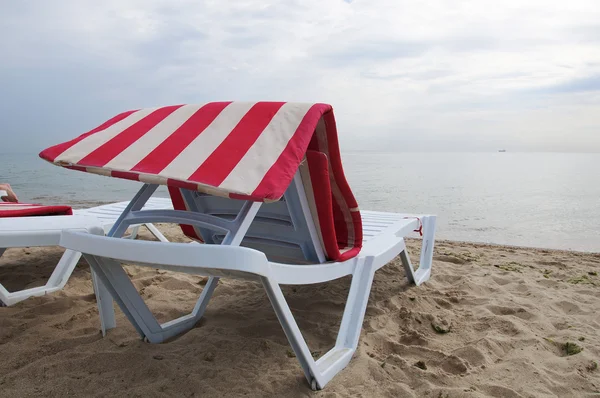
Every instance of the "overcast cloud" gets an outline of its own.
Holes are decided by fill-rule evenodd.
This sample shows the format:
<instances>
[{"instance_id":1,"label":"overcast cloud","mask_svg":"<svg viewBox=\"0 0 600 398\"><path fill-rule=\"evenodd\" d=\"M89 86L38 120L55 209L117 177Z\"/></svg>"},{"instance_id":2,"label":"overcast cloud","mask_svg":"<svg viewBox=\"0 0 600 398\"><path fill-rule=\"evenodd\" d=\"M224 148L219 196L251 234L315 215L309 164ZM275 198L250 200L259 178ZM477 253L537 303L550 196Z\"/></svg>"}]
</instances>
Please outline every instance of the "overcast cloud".
<instances>
[{"instance_id":1,"label":"overcast cloud","mask_svg":"<svg viewBox=\"0 0 600 398\"><path fill-rule=\"evenodd\" d=\"M147 0L56 0L50 1L0 0L0 152L34 152L87 131L119 112L142 107L219 100L271 100L329 102L335 107L343 150L512 150L600 151L600 4L595 0L412 1L396 0L199 1Z\"/></svg>"}]
</instances>

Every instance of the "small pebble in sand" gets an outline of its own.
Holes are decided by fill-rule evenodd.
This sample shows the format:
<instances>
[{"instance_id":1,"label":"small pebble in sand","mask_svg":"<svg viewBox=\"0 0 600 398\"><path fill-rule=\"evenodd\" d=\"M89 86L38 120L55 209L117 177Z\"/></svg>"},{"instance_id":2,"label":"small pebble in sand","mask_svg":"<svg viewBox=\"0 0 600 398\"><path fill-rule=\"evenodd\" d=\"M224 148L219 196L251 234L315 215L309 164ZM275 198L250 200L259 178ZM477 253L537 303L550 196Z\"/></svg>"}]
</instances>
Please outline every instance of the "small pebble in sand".
<instances>
[{"instance_id":1,"label":"small pebble in sand","mask_svg":"<svg viewBox=\"0 0 600 398\"><path fill-rule=\"evenodd\" d=\"M203 286L207 284L209 278L207 277L202 277L197 283L198 285L202 285Z\"/></svg>"},{"instance_id":2,"label":"small pebble in sand","mask_svg":"<svg viewBox=\"0 0 600 398\"><path fill-rule=\"evenodd\" d=\"M451 329L451 325L448 321L444 320L433 319L431 323L431 325L435 332L439 334L444 334L449 333Z\"/></svg>"},{"instance_id":3,"label":"small pebble in sand","mask_svg":"<svg viewBox=\"0 0 600 398\"><path fill-rule=\"evenodd\" d=\"M415 366L423 370L427 370L427 366L426 366L425 362L421 361L419 361L414 364L414 366Z\"/></svg>"}]
</instances>

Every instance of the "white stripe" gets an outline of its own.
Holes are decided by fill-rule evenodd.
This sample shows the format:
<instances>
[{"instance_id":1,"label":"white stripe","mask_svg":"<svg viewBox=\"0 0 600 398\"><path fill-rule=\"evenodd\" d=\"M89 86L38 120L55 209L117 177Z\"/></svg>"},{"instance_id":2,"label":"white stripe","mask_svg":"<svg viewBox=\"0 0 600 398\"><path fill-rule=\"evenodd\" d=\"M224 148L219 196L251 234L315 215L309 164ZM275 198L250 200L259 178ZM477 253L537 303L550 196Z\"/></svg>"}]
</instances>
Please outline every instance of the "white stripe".
<instances>
[{"instance_id":1,"label":"white stripe","mask_svg":"<svg viewBox=\"0 0 600 398\"><path fill-rule=\"evenodd\" d=\"M218 147L245 115L255 104L254 102L234 102L225 107L221 112L206 129L183 150L160 174L163 177L171 178L186 181L198 168L214 151Z\"/></svg>"},{"instance_id":2,"label":"white stripe","mask_svg":"<svg viewBox=\"0 0 600 398\"><path fill-rule=\"evenodd\" d=\"M218 187L229 190L250 195L257 187L284 150L304 117L313 104L305 103L285 103L278 111L255 142L225 179Z\"/></svg>"},{"instance_id":3,"label":"white stripe","mask_svg":"<svg viewBox=\"0 0 600 398\"><path fill-rule=\"evenodd\" d=\"M167 179L156 175L139 173L138 175L139 177L139 181L144 183L153 184L163 185L167 185Z\"/></svg>"},{"instance_id":4,"label":"white stripe","mask_svg":"<svg viewBox=\"0 0 600 398\"><path fill-rule=\"evenodd\" d=\"M104 166L113 170L120 170L129 171L172 134L183 124L200 109L204 105L186 105L177 109L137 140L119 154Z\"/></svg>"},{"instance_id":5,"label":"white stripe","mask_svg":"<svg viewBox=\"0 0 600 398\"><path fill-rule=\"evenodd\" d=\"M112 177L111 172L111 170L102 168L100 167L93 167L89 166L91 167L86 167L86 172L88 172L105 176L110 177Z\"/></svg>"},{"instance_id":6,"label":"white stripe","mask_svg":"<svg viewBox=\"0 0 600 398\"><path fill-rule=\"evenodd\" d=\"M208 185L201 184L188 181L183 181L196 185L196 190L200 192L206 193L215 196L228 197L228 193ZM146 183L163 185L167 185L167 178L150 174L137 173L139 177L139 181Z\"/></svg>"},{"instance_id":7,"label":"white stripe","mask_svg":"<svg viewBox=\"0 0 600 398\"><path fill-rule=\"evenodd\" d=\"M75 164L97 148L110 140L126 129L131 126L157 109L158 108L150 108L137 111L120 121L105 129L90 135L66 150L56 158L54 162L63 162Z\"/></svg>"}]
</instances>

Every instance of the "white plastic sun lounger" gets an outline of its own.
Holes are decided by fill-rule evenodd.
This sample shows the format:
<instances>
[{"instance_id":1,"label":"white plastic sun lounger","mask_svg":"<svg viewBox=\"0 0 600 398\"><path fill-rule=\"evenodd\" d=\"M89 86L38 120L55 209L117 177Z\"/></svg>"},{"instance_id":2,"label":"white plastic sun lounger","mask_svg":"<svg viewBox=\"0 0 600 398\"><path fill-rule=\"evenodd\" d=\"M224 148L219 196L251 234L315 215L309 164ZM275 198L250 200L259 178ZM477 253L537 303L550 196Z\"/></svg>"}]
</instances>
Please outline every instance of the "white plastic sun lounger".
<instances>
[{"instance_id":1,"label":"white plastic sun lounger","mask_svg":"<svg viewBox=\"0 0 600 398\"><path fill-rule=\"evenodd\" d=\"M92 268L103 332L115 326L113 298L143 338L152 343L160 343L193 327L202 317L221 276L261 282L312 389L321 389L348 364L357 347L374 273L397 256L402 260L408 280L418 285L430 278L434 243L435 216L360 211L343 175L332 108L325 104L266 103L239 103L234 102L166 107L122 113L89 133L43 151L40 156L56 165L109 176L142 181L146 183L127 206L106 237L64 230L59 245L82 253ZM349 275L353 278L335 346L318 360L314 361L279 285L304 285L334 280ZM161 324L155 318L124 270L123 263L132 264L210 277L192 312L177 319ZM150 222L180 223L185 234L203 244L148 242L119 239L130 226ZM168 185L175 210L143 210L144 205L159 185ZM419 268L415 271L409 259L403 239L414 231L422 231L423 239Z\"/></svg>"},{"instance_id":2,"label":"white plastic sun lounger","mask_svg":"<svg viewBox=\"0 0 600 398\"><path fill-rule=\"evenodd\" d=\"M109 235L118 236L131 224L146 222L163 222L184 223L217 232L222 245L166 243L123 240L68 231L62 234L60 246L82 252L103 286L97 286L97 295L103 328L115 327L115 321L112 303L113 297L143 338L152 343L159 343L192 328L202 317L220 277L242 278L262 283L280 322L312 388L321 389L341 370L348 364L358 345L362 324L375 271L399 255L409 280L418 285L430 278L434 241L435 217L367 211L361 212L365 233L362 250L358 256L346 261L306 264L306 258L296 258L297 265L292 263L295 254L304 252L322 257L320 246L314 244L318 239L305 199L290 197L302 187L297 176L296 188L286 195L284 204L300 202L304 205L290 210L287 217L271 211L270 206L277 205L244 201L236 218L224 217L232 214L221 209L215 212L218 216L208 213L183 212L178 210L135 211L156 186L148 185L146 191L132 201L132 207L126 210ZM351 286L335 346L318 360L314 360L279 286L289 284L297 285L321 283L347 276L352 275ZM157 321L131 282L121 263L134 264L210 277L191 314L162 324ZM421 227L424 235L419 268L415 271L410 262L403 238ZM251 246L271 247L278 257L287 259L287 263L269 261L267 253L246 247L234 247L241 243ZM294 227L300 236L305 233L308 238L302 242L281 240ZM196 197L195 203L200 203L202 197ZM271 236L265 235L264 231L272 231Z\"/></svg>"},{"instance_id":3,"label":"white plastic sun lounger","mask_svg":"<svg viewBox=\"0 0 600 398\"><path fill-rule=\"evenodd\" d=\"M97 235L104 235L114 224L129 202L126 201L84 209L74 210L72 216L49 216L0 218L0 257L7 248L28 247L57 246L59 243L60 235L63 230L70 230L90 233ZM10 292L0 283L0 302L6 306L11 306L30 297L44 295L60 290L64 287L78 262L82 253L66 250L45 285L37 287ZM172 209L171 199L154 198L146 203L145 209ZM147 223L145 225L157 239L167 243L167 240L154 225ZM130 238L135 238L140 225L133 225Z\"/></svg>"}]
</instances>

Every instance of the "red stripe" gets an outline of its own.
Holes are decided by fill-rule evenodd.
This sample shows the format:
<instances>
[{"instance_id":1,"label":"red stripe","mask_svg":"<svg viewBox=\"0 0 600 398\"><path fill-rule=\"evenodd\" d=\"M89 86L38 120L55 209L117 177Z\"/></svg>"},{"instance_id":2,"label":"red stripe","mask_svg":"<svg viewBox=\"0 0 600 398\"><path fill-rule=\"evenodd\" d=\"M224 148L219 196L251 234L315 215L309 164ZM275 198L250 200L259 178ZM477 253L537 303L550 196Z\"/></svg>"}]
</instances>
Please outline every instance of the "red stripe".
<instances>
[{"instance_id":1,"label":"red stripe","mask_svg":"<svg viewBox=\"0 0 600 398\"><path fill-rule=\"evenodd\" d=\"M130 180L139 181L139 174L130 172L120 171L113 170L112 172L111 170L111 176L114 177L126 179Z\"/></svg>"},{"instance_id":2,"label":"red stripe","mask_svg":"<svg viewBox=\"0 0 600 398\"><path fill-rule=\"evenodd\" d=\"M340 206L340 210L348 213L352 219L351 225L344 220L344 228L339 221L336 228L340 228L339 233L346 233L346 243L348 239L348 228L354 228L354 247L362 247L362 240L363 236L362 225L362 219L359 212L355 212L358 216L353 215L350 211L351 208L357 208L358 204L346 179L344 173L341 160L336 124L334 115L332 111L328 111L323 116L325 124L325 136L326 148L318 148L322 151L327 151L332 174L331 177L331 184L336 185L342 195L343 203L336 203Z\"/></svg>"},{"instance_id":3,"label":"red stripe","mask_svg":"<svg viewBox=\"0 0 600 398\"><path fill-rule=\"evenodd\" d=\"M353 247L358 248L362 248L363 235L362 237L363 232L362 227L362 219L361 215L359 211L351 211L352 225L353 230L354 234L354 242Z\"/></svg>"},{"instance_id":4,"label":"red stripe","mask_svg":"<svg viewBox=\"0 0 600 398\"><path fill-rule=\"evenodd\" d=\"M276 200L282 197L291 182L296 171L305 154L310 141L314 134L314 129L323 113L331 109L331 105L321 104L314 104L308 111L302 120L292 137L279 157L266 174L252 194L252 197L271 199Z\"/></svg>"},{"instance_id":5,"label":"red stripe","mask_svg":"<svg viewBox=\"0 0 600 398\"><path fill-rule=\"evenodd\" d=\"M348 209L342 209L339 202L336 199L332 192L331 194L333 218L336 234L336 241L338 245L338 248L346 248L348 245L348 226L345 218L344 217L344 211L349 213Z\"/></svg>"},{"instance_id":6,"label":"red stripe","mask_svg":"<svg viewBox=\"0 0 600 398\"><path fill-rule=\"evenodd\" d=\"M159 108L124 130L120 133L87 155L78 162L79 165L101 167L105 165L115 157L162 121L182 105L176 105Z\"/></svg>"},{"instance_id":7,"label":"red stripe","mask_svg":"<svg viewBox=\"0 0 600 398\"><path fill-rule=\"evenodd\" d=\"M360 253L361 247L354 247L354 248L340 254L339 258L337 260L338 262L342 262L352 258L356 256Z\"/></svg>"},{"instance_id":8,"label":"red stripe","mask_svg":"<svg viewBox=\"0 0 600 398\"><path fill-rule=\"evenodd\" d=\"M136 110L126 112L122 113L110 119L101 125L94 129L86 133L81 135L73 140L50 147L42 151L39 155L42 158L48 161L53 162L61 154L68 149L88 136L100 131L104 130L131 115L133 113L138 111Z\"/></svg>"},{"instance_id":9,"label":"red stripe","mask_svg":"<svg viewBox=\"0 0 600 398\"><path fill-rule=\"evenodd\" d=\"M174 209L177 210L186 211L188 210L183 197L179 188L178 188L169 185L168 189ZM203 241L192 225L180 224L183 233L190 238L201 242ZM168 181L174 181L173 179Z\"/></svg>"},{"instance_id":10,"label":"red stripe","mask_svg":"<svg viewBox=\"0 0 600 398\"><path fill-rule=\"evenodd\" d=\"M316 131L312 136L309 144L307 150L311 150L320 151L317 135Z\"/></svg>"},{"instance_id":11,"label":"red stripe","mask_svg":"<svg viewBox=\"0 0 600 398\"><path fill-rule=\"evenodd\" d=\"M217 187L219 186L235 167L261 134L277 112L284 104L284 102L258 102L252 107L223 141L204 162L188 179L194 181Z\"/></svg>"},{"instance_id":12,"label":"red stripe","mask_svg":"<svg viewBox=\"0 0 600 398\"><path fill-rule=\"evenodd\" d=\"M204 105L166 139L135 166L131 170L147 173L159 173L169 164L195 139L200 135L231 102L215 102Z\"/></svg>"},{"instance_id":13,"label":"red stripe","mask_svg":"<svg viewBox=\"0 0 600 398\"><path fill-rule=\"evenodd\" d=\"M333 173L333 177L345 200L348 208L355 208L359 206L347 181L343 170L337 133L335 118L332 111L324 114L326 130L327 151L331 167Z\"/></svg>"},{"instance_id":14,"label":"red stripe","mask_svg":"<svg viewBox=\"0 0 600 398\"><path fill-rule=\"evenodd\" d=\"M327 259L335 261L340 257L339 248L336 241L336 232L334 226L334 222L332 208L332 198L329 184L328 163L326 155L320 152L314 151L307 151L306 156L308 164L310 177L313 187L314 199L317 210L317 214L323 240L324 249Z\"/></svg>"},{"instance_id":15,"label":"red stripe","mask_svg":"<svg viewBox=\"0 0 600 398\"><path fill-rule=\"evenodd\" d=\"M166 184L170 187L174 187L191 190L192 191L198 191L198 186L196 183L192 183L178 180L174 179L168 179Z\"/></svg>"}]
</instances>

